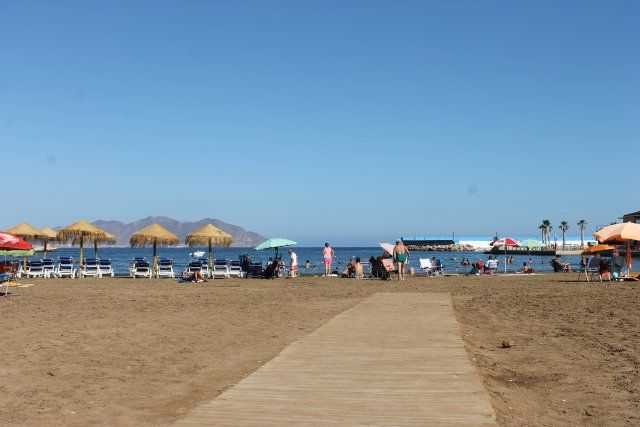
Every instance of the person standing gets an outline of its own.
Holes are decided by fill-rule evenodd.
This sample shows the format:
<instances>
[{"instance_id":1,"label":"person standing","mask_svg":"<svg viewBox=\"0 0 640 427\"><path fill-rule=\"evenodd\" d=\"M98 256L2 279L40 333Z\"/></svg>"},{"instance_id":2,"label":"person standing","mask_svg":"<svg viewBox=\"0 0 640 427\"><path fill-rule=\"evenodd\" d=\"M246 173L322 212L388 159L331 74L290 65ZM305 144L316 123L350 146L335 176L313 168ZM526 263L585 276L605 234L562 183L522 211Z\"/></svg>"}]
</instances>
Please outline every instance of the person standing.
<instances>
[{"instance_id":1,"label":"person standing","mask_svg":"<svg viewBox=\"0 0 640 427\"><path fill-rule=\"evenodd\" d=\"M325 246L323 250L323 263L325 268L325 272L324 276L329 276L331 273L331 266L334 256L335 258L335 253L333 249L330 247L329 243L325 243Z\"/></svg>"},{"instance_id":2,"label":"person standing","mask_svg":"<svg viewBox=\"0 0 640 427\"><path fill-rule=\"evenodd\" d=\"M290 256L290 277L292 278L297 277L298 264L298 260L297 255L293 250L289 250L288 252Z\"/></svg>"},{"instance_id":3,"label":"person standing","mask_svg":"<svg viewBox=\"0 0 640 427\"><path fill-rule=\"evenodd\" d=\"M410 255L408 250L403 243L401 239L397 239L396 244L393 251L393 259L397 262L398 266L398 281L404 280L404 271Z\"/></svg>"}]
</instances>

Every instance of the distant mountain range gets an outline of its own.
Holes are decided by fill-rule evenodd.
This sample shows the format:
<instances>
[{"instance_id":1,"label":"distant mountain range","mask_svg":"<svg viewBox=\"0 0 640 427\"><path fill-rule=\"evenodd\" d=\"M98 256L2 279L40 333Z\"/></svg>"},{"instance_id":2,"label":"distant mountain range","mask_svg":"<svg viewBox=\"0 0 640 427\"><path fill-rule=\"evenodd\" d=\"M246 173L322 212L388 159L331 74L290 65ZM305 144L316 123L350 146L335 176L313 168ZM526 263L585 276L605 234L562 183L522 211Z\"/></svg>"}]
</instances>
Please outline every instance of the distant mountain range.
<instances>
[{"instance_id":1,"label":"distant mountain range","mask_svg":"<svg viewBox=\"0 0 640 427\"><path fill-rule=\"evenodd\" d=\"M183 243L186 235L187 234L209 223L228 233L233 237L232 247L253 247L265 241L266 238L254 232L248 231L241 227L223 222L217 219L207 218L192 222L182 222L169 217L159 216L152 216L130 223L125 223L114 220L99 220L91 223L94 225L116 236L117 239L116 246L128 246L131 234L149 225L156 223L164 227L178 236Z\"/></svg>"}]
</instances>

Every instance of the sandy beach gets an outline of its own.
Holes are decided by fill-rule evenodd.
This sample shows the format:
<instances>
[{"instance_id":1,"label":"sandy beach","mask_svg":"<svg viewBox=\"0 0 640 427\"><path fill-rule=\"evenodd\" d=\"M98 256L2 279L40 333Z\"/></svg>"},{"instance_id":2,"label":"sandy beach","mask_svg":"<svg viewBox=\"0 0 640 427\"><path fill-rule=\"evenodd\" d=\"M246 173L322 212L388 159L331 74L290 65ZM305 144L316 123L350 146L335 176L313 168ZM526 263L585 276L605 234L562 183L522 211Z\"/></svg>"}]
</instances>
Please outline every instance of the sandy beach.
<instances>
[{"instance_id":1,"label":"sandy beach","mask_svg":"<svg viewBox=\"0 0 640 427\"><path fill-rule=\"evenodd\" d=\"M96 425L169 424L200 403L213 398L278 354L283 348L327 322L332 317L377 292L450 292L467 351L476 367L501 425L539 425L578 424L637 425L640 421L640 322L638 285L576 282L577 273L523 277L457 277L409 278L405 283L329 278L299 278L295 280L217 280L202 284L178 284L170 280L126 279L22 280L36 285L22 290L22 296L0 297L0 311L3 321L3 363L0 369L0 424L11 425L89 424ZM510 341L511 348L500 348L501 341Z\"/></svg>"}]
</instances>

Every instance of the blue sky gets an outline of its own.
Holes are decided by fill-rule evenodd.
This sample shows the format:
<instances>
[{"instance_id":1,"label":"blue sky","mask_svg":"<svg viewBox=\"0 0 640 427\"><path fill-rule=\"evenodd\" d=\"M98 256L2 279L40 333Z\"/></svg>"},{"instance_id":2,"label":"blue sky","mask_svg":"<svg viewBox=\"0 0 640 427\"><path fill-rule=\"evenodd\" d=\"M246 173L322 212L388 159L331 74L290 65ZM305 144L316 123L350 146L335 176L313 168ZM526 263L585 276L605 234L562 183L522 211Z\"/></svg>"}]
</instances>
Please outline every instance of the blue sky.
<instances>
[{"instance_id":1,"label":"blue sky","mask_svg":"<svg viewBox=\"0 0 640 427\"><path fill-rule=\"evenodd\" d=\"M133 220L150 215L165 215L188 221L210 216L271 236L291 237L303 243L365 244L409 234L535 234L542 218L607 224L626 212L640 210L637 174L640 130L640 1L511 1L228 1L49 2L0 0L0 139L6 199L0 228L26 220L37 226L65 225L79 218Z\"/></svg>"}]
</instances>

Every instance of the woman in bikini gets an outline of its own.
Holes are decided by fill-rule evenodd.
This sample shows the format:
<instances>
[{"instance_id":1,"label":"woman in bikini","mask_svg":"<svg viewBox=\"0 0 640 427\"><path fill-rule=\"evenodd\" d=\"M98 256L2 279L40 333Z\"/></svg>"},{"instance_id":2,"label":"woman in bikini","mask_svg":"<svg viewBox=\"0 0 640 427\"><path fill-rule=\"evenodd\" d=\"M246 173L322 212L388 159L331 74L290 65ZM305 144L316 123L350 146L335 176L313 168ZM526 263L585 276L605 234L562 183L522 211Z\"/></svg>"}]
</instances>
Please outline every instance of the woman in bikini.
<instances>
[{"instance_id":1,"label":"woman in bikini","mask_svg":"<svg viewBox=\"0 0 640 427\"><path fill-rule=\"evenodd\" d=\"M402 240L398 239L394 248L393 253L393 259L397 262L398 266L398 280L404 280L404 274L405 266L407 265L410 254L408 250L403 243Z\"/></svg>"}]
</instances>

